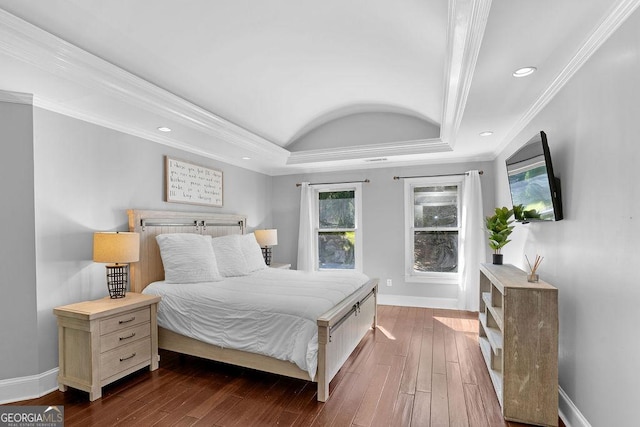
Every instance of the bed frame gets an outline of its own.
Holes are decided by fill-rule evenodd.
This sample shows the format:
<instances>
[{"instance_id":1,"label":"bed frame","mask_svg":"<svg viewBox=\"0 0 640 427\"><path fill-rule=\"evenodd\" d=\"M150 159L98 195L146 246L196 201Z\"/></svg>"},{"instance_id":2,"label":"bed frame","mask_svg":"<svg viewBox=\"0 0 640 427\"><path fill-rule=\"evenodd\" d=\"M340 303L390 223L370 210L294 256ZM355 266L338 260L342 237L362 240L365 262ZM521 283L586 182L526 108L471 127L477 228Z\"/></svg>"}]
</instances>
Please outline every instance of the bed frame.
<instances>
[{"instance_id":1,"label":"bed frame","mask_svg":"<svg viewBox=\"0 0 640 427\"><path fill-rule=\"evenodd\" d=\"M164 279L164 272L159 249L154 236L165 233L196 233L215 237L232 234L244 234L246 230L246 217L242 215L142 210L128 210L129 230L140 234L140 261L131 265L131 291L140 292L150 283ZM317 319L319 348L318 353L318 366L315 380L318 388L317 401L325 402L329 396L329 383L370 328L376 328L378 279L372 279L363 286ZM181 335L160 327L159 332L159 348L258 370L306 380L310 380L308 372L302 370L293 363L257 354L215 346Z\"/></svg>"}]
</instances>

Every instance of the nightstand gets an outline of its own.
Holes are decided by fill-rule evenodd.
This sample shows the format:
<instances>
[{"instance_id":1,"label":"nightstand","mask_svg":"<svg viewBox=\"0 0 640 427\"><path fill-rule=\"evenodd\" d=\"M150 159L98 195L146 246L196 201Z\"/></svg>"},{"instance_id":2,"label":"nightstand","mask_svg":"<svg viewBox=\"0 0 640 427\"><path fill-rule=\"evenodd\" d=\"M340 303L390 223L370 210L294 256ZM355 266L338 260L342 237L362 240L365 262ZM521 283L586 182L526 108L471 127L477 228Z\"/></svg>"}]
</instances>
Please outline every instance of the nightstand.
<instances>
[{"instance_id":1,"label":"nightstand","mask_svg":"<svg viewBox=\"0 0 640 427\"><path fill-rule=\"evenodd\" d=\"M289 269L291 268L291 264L289 263L271 263L269 267L271 268L282 269Z\"/></svg>"},{"instance_id":2,"label":"nightstand","mask_svg":"<svg viewBox=\"0 0 640 427\"><path fill-rule=\"evenodd\" d=\"M90 402L100 398L102 394L102 387L146 366L152 371L158 368L158 339L156 313L160 297L128 292L124 298L114 299L107 297L97 300L77 303L55 308L54 313L57 317L59 341L59 370L58 379L59 389L64 392L68 386L89 392Z\"/></svg>"}]
</instances>

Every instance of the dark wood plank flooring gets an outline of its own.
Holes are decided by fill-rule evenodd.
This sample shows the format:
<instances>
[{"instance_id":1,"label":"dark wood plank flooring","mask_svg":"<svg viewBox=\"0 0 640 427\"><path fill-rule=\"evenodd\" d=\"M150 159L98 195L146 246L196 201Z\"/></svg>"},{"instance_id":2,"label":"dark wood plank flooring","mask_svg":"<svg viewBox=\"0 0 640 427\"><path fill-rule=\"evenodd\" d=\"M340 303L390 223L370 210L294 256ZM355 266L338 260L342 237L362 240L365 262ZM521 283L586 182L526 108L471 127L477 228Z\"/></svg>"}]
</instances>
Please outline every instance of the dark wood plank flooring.
<instances>
[{"instance_id":1,"label":"dark wood plank flooring","mask_svg":"<svg viewBox=\"0 0 640 427\"><path fill-rule=\"evenodd\" d=\"M378 306L378 329L366 336L331 383L331 397L327 403L317 403L315 384L307 382L230 366L161 350L160 368L153 372L142 370L104 388L102 399L89 403L87 393L71 389L65 393L57 391L40 398L17 403L28 405L64 405L66 426L333 426L487 426L516 427L522 424L504 421L477 343L477 314L462 311L386 306Z\"/></svg>"}]
</instances>

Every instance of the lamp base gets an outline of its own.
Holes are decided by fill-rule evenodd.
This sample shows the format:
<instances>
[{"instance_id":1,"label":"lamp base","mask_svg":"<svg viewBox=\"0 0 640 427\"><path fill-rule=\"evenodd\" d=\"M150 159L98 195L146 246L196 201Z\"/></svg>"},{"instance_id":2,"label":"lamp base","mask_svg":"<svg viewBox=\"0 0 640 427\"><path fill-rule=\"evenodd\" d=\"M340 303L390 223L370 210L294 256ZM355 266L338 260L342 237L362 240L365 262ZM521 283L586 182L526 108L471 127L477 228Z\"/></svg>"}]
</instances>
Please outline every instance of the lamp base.
<instances>
[{"instance_id":1,"label":"lamp base","mask_svg":"<svg viewBox=\"0 0 640 427\"><path fill-rule=\"evenodd\" d=\"M109 295L111 299L124 298L126 295L126 290L128 279L128 264L106 265L107 284Z\"/></svg>"},{"instance_id":2,"label":"lamp base","mask_svg":"<svg viewBox=\"0 0 640 427\"><path fill-rule=\"evenodd\" d=\"M263 256L265 260L265 264L268 266L270 266L271 262L271 256L272 248L267 246L262 248Z\"/></svg>"}]
</instances>

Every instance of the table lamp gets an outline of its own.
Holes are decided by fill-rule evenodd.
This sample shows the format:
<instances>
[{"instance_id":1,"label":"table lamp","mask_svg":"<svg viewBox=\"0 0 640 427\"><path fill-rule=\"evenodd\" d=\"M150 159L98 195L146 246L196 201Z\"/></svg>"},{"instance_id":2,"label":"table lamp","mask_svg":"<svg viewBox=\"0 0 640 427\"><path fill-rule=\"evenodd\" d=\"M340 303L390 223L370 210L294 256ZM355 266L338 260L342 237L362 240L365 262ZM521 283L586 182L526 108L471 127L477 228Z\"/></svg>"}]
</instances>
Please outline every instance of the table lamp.
<instances>
[{"instance_id":1,"label":"table lamp","mask_svg":"<svg viewBox=\"0 0 640 427\"><path fill-rule=\"evenodd\" d=\"M139 254L140 242L138 233L128 232L95 232L93 242L93 261L101 263L110 263L106 266L107 284L110 298L121 298L125 297L128 280L128 263L139 261Z\"/></svg>"},{"instance_id":2,"label":"table lamp","mask_svg":"<svg viewBox=\"0 0 640 427\"><path fill-rule=\"evenodd\" d=\"M262 250L266 265L270 266L271 262L271 247L278 244L277 237L277 229L267 229L263 230L255 230L254 232L255 238Z\"/></svg>"}]
</instances>

